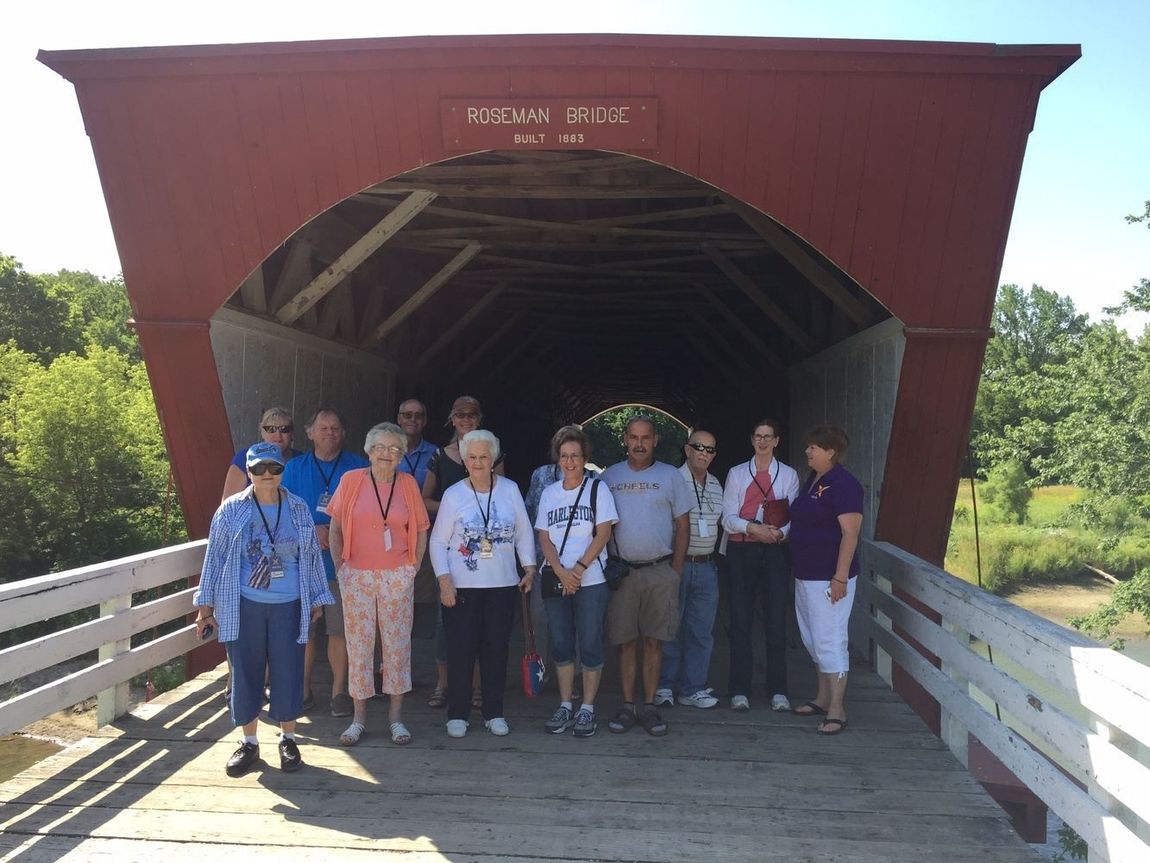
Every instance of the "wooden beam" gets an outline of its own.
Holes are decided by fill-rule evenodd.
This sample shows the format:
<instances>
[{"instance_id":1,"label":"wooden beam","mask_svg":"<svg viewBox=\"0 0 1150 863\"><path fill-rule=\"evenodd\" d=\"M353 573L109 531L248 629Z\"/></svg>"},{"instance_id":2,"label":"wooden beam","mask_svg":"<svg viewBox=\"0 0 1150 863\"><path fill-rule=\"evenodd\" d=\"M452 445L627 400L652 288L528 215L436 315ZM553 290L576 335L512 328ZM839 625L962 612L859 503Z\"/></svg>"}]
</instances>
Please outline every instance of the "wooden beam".
<instances>
[{"instance_id":1,"label":"wooden beam","mask_svg":"<svg viewBox=\"0 0 1150 863\"><path fill-rule=\"evenodd\" d=\"M417 183L429 180L461 179L506 177L511 178L533 178L543 175L568 174L641 167L645 164L630 156L607 156L587 159L558 161L547 164L514 163L476 165L455 163L422 167L394 178L396 182L408 181Z\"/></svg>"},{"instance_id":2,"label":"wooden beam","mask_svg":"<svg viewBox=\"0 0 1150 863\"><path fill-rule=\"evenodd\" d=\"M624 226L653 223L657 222L699 218L706 218L711 216L728 214L732 211L727 203L696 207L657 211L647 213L579 220L579 224L597 226Z\"/></svg>"},{"instance_id":3,"label":"wooden beam","mask_svg":"<svg viewBox=\"0 0 1150 863\"><path fill-rule=\"evenodd\" d=\"M317 328L317 333L320 337L329 339L334 336L341 322L345 317L347 308L351 305L351 292L352 286L350 281L345 281L333 290L324 304Z\"/></svg>"},{"instance_id":4,"label":"wooden beam","mask_svg":"<svg viewBox=\"0 0 1150 863\"><path fill-rule=\"evenodd\" d=\"M870 308L851 293L815 258L771 218L738 200L730 198L729 205L740 217L792 266L860 328L866 328L877 322L877 317L871 312Z\"/></svg>"},{"instance_id":5,"label":"wooden beam","mask_svg":"<svg viewBox=\"0 0 1150 863\"><path fill-rule=\"evenodd\" d=\"M519 184L406 182L396 180L383 183L366 191L367 194L380 193L384 194L403 193L426 190L448 198L544 199L551 200L586 199L590 200L611 199L704 198L716 194L714 189L695 183L690 184L628 183L577 186L570 184L545 185Z\"/></svg>"},{"instance_id":6,"label":"wooden beam","mask_svg":"<svg viewBox=\"0 0 1150 863\"><path fill-rule=\"evenodd\" d=\"M359 331L357 341L361 343L367 339L373 329L377 326L383 315L387 291L383 285L372 285L368 287L369 293L365 309L360 320Z\"/></svg>"},{"instance_id":7,"label":"wooden beam","mask_svg":"<svg viewBox=\"0 0 1150 863\"><path fill-rule=\"evenodd\" d=\"M298 237L292 244L273 290L271 299L268 305L269 309L276 309L291 296L311 278L311 256L315 247L308 240Z\"/></svg>"},{"instance_id":8,"label":"wooden beam","mask_svg":"<svg viewBox=\"0 0 1150 863\"><path fill-rule=\"evenodd\" d=\"M429 204L436 197L435 193L417 189L412 193L296 295L277 310L276 316L283 324L289 324L297 319L350 274L357 267Z\"/></svg>"},{"instance_id":9,"label":"wooden beam","mask_svg":"<svg viewBox=\"0 0 1150 863\"><path fill-rule=\"evenodd\" d=\"M730 281L738 287L793 341L805 350L811 350L814 344L809 335L749 277L722 252L709 244L703 244L703 250Z\"/></svg>"},{"instance_id":10,"label":"wooden beam","mask_svg":"<svg viewBox=\"0 0 1150 863\"><path fill-rule=\"evenodd\" d=\"M457 254L387 318L375 328L364 341L365 347L378 343L390 332L400 324L429 299L461 269L479 253L482 247L479 243L470 243Z\"/></svg>"},{"instance_id":11,"label":"wooden beam","mask_svg":"<svg viewBox=\"0 0 1150 863\"><path fill-rule=\"evenodd\" d=\"M496 376L521 356L524 352L538 341L544 330L537 328L532 328L525 337L518 342L511 350L506 353L491 367L481 376L481 380L486 381Z\"/></svg>"},{"instance_id":12,"label":"wooden beam","mask_svg":"<svg viewBox=\"0 0 1150 863\"><path fill-rule=\"evenodd\" d=\"M267 300L263 268L261 263L245 280L240 287L240 293L243 304L247 310L264 315L267 311Z\"/></svg>"},{"instance_id":13,"label":"wooden beam","mask_svg":"<svg viewBox=\"0 0 1150 863\"><path fill-rule=\"evenodd\" d=\"M733 311L729 307L725 302L706 286L698 285L697 290L707 300L710 307L716 309L725 319L730 327L737 332L756 350L765 358L782 370L788 366L778 354Z\"/></svg>"},{"instance_id":14,"label":"wooden beam","mask_svg":"<svg viewBox=\"0 0 1150 863\"><path fill-rule=\"evenodd\" d=\"M507 282L502 282L497 284L475 303L432 343L429 347L422 351L413 359L413 368L419 369L425 366L445 347L453 342L479 315L486 308L506 290Z\"/></svg>"}]
</instances>

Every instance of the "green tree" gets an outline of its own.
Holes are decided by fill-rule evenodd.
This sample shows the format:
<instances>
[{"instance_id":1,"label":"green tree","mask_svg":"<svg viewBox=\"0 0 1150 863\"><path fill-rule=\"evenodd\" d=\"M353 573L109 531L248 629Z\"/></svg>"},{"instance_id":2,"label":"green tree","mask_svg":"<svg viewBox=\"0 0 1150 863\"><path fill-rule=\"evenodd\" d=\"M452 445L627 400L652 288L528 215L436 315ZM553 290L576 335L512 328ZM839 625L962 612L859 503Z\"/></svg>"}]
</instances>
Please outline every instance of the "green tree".
<instances>
[{"instance_id":1,"label":"green tree","mask_svg":"<svg viewBox=\"0 0 1150 863\"><path fill-rule=\"evenodd\" d=\"M634 416L642 414L652 417L660 440L655 452L655 459L677 466L682 462L682 448L687 438L687 432L684 426L668 413L639 405L622 405L600 415L582 427L591 441L593 459L596 464L604 467L627 458L622 441L627 422Z\"/></svg>"},{"instance_id":2,"label":"green tree","mask_svg":"<svg viewBox=\"0 0 1150 863\"><path fill-rule=\"evenodd\" d=\"M1150 279L1142 278L1139 284L1124 292L1123 302L1116 306L1104 308L1105 314L1118 315L1133 311L1150 312ZM1150 230L1150 201L1145 201L1145 211L1139 215L1129 215L1125 217L1127 222L1132 224L1143 223Z\"/></svg>"},{"instance_id":3,"label":"green tree","mask_svg":"<svg viewBox=\"0 0 1150 863\"><path fill-rule=\"evenodd\" d=\"M127 323L133 314L122 278L104 279L89 272L62 270L54 274L41 277L49 285L50 293L69 304L69 327L82 345L92 344L115 349L134 360L140 360L139 339Z\"/></svg>"},{"instance_id":4,"label":"green tree","mask_svg":"<svg viewBox=\"0 0 1150 863\"><path fill-rule=\"evenodd\" d=\"M20 350L36 355L40 360L46 362L61 354L79 350L82 346L70 324L70 310L67 302L56 295L42 277L27 273L16 259L0 254L0 343L13 341Z\"/></svg>"},{"instance_id":5,"label":"green tree","mask_svg":"<svg viewBox=\"0 0 1150 863\"><path fill-rule=\"evenodd\" d=\"M989 504L992 514L998 521L1015 524L1025 524L1028 508L1033 491L1029 485L1026 472L1018 462L1003 462L991 469L982 490L983 499Z\"/></svg>"}]
</instances>

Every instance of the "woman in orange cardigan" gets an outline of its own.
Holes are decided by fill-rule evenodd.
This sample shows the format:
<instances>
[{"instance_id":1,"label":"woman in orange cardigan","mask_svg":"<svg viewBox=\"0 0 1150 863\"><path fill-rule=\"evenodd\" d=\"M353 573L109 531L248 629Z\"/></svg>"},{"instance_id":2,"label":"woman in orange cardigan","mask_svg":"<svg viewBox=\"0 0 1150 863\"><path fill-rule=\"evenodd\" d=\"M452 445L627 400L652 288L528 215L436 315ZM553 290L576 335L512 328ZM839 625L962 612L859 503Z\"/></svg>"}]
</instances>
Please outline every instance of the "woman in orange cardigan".
<instances>
[{"instance_id":1,"label":"woman in orange cardigan","mask_svg":"<svg viewBox=\"0 0 1150 863\"><path fill-rule=\"evenodd\" d=\"M391 423L379 423L368 432L364 446L371 467L345 473L326 510L331 519L329 540L342 596L349 666L348 685L354 704L353 720L340 738L345 747L357 744L366 726L368 701L374 694L372 661L377 627L382 645L381 677L383 693L389 695L389 724L391 740L399 746L411 742L411 734L400 718L404 694L411 689L411 642L414 579L427 547L429 520L417 483L411 475L396 470L406 450L407 439L402 429Z\"/></svg>"}]
</instances>

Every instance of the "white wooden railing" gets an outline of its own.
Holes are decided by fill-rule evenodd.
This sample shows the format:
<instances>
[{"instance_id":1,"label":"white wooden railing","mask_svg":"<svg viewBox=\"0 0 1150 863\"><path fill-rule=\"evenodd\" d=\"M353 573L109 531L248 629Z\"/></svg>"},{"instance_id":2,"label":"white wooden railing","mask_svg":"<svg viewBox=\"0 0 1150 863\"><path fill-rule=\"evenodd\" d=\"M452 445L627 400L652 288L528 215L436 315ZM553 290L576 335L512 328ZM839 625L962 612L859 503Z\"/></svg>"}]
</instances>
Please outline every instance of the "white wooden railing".
<instances>
[{"instance_id":1,"label":"white wooden railing","mask_svg":"<svg viewBox=\"0 0 1150 863\"><path fill-rule=\"evenodd\" d=\"M207 541L202 540L108 562L0 586L0 633L98 605L100 615L94 620L27 641L0 651L0 686L96 650L99 658L89 666L0 703L0 737L57 711L98 695L97 725L107 724L128 711L129 680L198 646L192 623L133 648L131 637L167 622L188 617L194 588L187 588L155 600L132 606L133 594L170 584L199 574Z\"/></svg>"},{"instance_id":2,"label":"white wooden railing","mask_svg":"<svg viewBox=\"0 0 1150 863\"><path fill-rule=\"evenodd\" d=\"M942 736L963 763L967 763L968 734L972 734L1089 844L1091 861L1146 863L1150 860L1150 668L959 579L894 546L866 541L851 634L853 648L867 655L873 643L878 670L889 682L892 659L935 698L942 708ZM931 621L893 593L894 586L941 615L942 625ZM895 625L942 661L939 669L894 630Z\"/></svg>"}]
</instances>

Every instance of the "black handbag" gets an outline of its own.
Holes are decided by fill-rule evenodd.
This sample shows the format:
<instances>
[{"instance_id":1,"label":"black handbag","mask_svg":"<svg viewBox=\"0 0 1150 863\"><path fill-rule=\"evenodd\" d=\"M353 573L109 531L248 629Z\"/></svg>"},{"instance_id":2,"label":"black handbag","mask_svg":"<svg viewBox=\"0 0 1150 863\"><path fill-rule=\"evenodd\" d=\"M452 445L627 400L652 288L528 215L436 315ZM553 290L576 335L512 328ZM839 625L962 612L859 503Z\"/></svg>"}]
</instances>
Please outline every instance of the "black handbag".
<instances>
[{"instance_id":1,"label":"black handbag","mask_svg":"<svg viewBox=\"0 0 1150 863\"><path fill-rule=\"evenodd\" d=\"M539 576L541 580L542 597L545 599L560 598L564 596L562 583L555 571L545 560L539 570ZM558 553L560 560L564 551L570 533L574 518L586 484L585 478L570 510L566 528Z\"/></svg>"},{"instance_id":2,"label":"black handbag","mask_svg":"<svg viewBox=\"0 0 1150 863\"><path fill-rule=\"evenodd\" d=\"M606 562L603 566L604 579L609 589L615 591L620 587L624 579L630 573L630 567L627 561L616 553L612 554L609 548ZM592 485L592 514L595 525L593 529L593 537L597 527L597 491L600 480L595 478Z\"/></svg>"}]
</instances>

